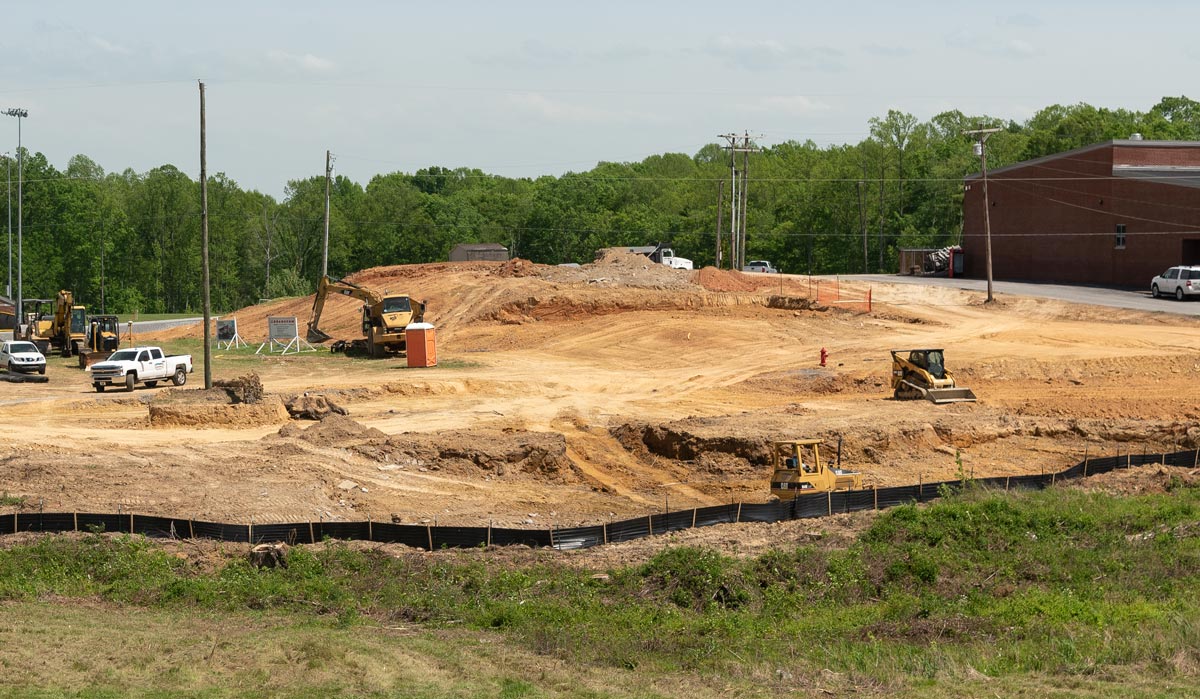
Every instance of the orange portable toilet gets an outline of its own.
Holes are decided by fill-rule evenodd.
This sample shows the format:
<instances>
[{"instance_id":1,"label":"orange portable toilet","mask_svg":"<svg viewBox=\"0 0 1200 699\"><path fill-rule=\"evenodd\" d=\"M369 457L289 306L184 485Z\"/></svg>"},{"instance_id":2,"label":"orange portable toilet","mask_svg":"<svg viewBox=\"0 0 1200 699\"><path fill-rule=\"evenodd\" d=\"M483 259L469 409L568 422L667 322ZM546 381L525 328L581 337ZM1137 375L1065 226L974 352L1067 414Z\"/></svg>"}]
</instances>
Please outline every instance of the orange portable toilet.
<instances>
[{"instance_id":1,"label":"orange portable toilet","mask_svg":"<svg viewBox=\"0 0 1200 699\"><path fill-rule=\"evenodd\" d=\"M406 326L405 331L407 351L407 367L431 367L437 364L436 352L435 327L428 323L414 323Z\"/></svg>"}]
</instances>

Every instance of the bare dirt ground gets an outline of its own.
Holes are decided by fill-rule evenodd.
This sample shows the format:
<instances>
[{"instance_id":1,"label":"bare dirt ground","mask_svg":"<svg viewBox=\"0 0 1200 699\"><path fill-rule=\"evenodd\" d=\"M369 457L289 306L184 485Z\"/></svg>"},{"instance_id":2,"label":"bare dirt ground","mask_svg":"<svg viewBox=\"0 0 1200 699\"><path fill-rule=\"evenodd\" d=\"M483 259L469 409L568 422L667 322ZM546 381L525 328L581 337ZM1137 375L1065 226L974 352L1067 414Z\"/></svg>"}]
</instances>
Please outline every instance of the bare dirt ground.
<instances>
[{"instance_id":1,"label":"bare dirt ground","mask_svg":"<svg viewBox=\"0 0 1200 699\"><path fill-rule=\"evenodd\" d=\"M1200 320L1008 296L986 307L980 294L932 287L876 285L871 313L809 304L810 281L708 270L678 271L625 255L577 268L540 266L524 261L386 267L363 271L350 279L371 288L411 294L428 302L427 319L437 325L439 367L409 369L402 360L364 360L323 352L282 357L215 352L214 375L222 379L257 372L268 393L266 406L249 412L199 394L200 368L185 388L97 394L70 360L51 358L48 384L0 384L0 491L24 504L0 506L0 514L20 507L55 511L126 511L235 522L366 519L470 525L561 527L712 504L768 501L767 444L773 439L819 436L842 444L842 465L864 471L866 483L882 486L951 479L962 469L978 477L1058 471L1092 455L1193 448L1200 444L1200 408L1189 398L1200 377ZM889 348L946 347L948 367L981 398L978 403L939 406L891 399ZM268 315L296 315L303 327L311 310L311 296L247 308L235 313L243 338L261 342ZM318 422L289 420L278 403L303 392L327 395L350 412ZM327 304L322 328L335 338L358 337L359 303L335 297ZM137 339L141 343L201 336L195 327ZM817 366L821 347L831 352L827 368Z\"/></svg>"}]
</instances>

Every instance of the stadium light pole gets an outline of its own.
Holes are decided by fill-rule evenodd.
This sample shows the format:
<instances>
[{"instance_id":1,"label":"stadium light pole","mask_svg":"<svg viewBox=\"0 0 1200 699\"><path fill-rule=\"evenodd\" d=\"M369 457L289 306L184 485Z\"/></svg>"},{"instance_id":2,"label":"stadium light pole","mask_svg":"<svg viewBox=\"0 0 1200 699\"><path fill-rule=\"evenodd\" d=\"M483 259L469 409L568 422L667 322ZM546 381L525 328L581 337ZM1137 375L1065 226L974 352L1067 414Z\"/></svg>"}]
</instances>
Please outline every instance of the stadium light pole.
<instances>
[{"instance_id":1,"label":"stadium light pole","mask_svg":"<svg viewBox=\"0 0 1200 699\"><path fill-rule=\"evenodd\" d=\"M16 117L18 122L18 148L17 152L18 160L18 264L17 275L18 275L16 304L14 308L16 320L20 320L22 314L23 296L22 254L23 250L23 150L21 144L21 119L28 117L28 110L21 108L10 108L3 111L5 115ZM16 326L20 326L20 322L15 322ZM13 328L15 333L18 328Z\"/></svg>"},{"instance_id":2,"label":"stadium light pole","mask_svg":"<svg viewBox=\"0 0 1200 699\"><path fill-rule=\"evenodd\" d=\"M977 136L977 141L974 146L975 155L979 156L981 161L981 173L983 185L983 199L985 218L985 250L987 281L987 294L986 303L994 302L993 291L993 279L992 250L990 230L990 206L988 198L988 191L986 161L986 142L990 135L1002 129L998 128L984 129L981 123L976 130L963 131L962 134Z\"/></svg>"}]
</instances>

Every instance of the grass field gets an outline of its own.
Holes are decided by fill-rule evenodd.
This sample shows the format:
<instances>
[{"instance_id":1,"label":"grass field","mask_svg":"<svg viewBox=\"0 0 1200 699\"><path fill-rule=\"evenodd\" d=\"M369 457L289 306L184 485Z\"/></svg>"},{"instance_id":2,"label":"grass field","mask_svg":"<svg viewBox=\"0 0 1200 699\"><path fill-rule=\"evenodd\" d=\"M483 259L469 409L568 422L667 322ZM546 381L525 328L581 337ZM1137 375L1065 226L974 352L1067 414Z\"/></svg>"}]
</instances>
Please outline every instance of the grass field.
<instances>
[{"instance_id":1,"label":"grass field","mask_svg":"<svg viewBox=\"0 0 1200 699\"><path fill-rule=\"evenodd\" d=\"M103 534L46 538L0 550L0 695L42 697L159 696L663 697L774 696L1000 696L1125 697L1183 696L1195 689L1200 663L1200 490L1182 485L1164 494L1122 497L1064 489L1002 495L969 489L928 507L904 506L882 514L858 537L830 532L819 541L736 559L703 548L667 547L648 561L602 572L567 564L553 552L519 559L478 551L392 556L334 542L291 550L287 569L258 570L234 553L215 558L189 554L186 543L164 546L135 537Z\"/></svg>"}]
</instances>

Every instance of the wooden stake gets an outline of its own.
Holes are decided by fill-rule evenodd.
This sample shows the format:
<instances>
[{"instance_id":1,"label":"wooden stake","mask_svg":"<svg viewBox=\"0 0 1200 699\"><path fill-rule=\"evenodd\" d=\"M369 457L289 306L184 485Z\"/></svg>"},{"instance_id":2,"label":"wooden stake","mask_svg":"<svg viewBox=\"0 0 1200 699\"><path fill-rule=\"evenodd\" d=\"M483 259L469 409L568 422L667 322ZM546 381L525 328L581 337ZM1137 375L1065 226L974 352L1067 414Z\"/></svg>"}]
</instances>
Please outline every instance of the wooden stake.
<instances>
[{"instance_id":1,"label":"wooden stake","mask_svg":"<svg viewBox=\"0 0 1200 699\"><path fill-rule=\"evenodd\" d=\"M78 517L77 512L73 512L73 521L74 531L78 532Z\"/></svg>"},{"instance_id":2,"label":"wooden stake","mask_svg":"<svg viewBox=\"0 0 1200 699\"><path fill-rule=\"evenodd\" d=\"M737 511L735 523L740 523L740 515L742 507L742 504L739 500L737 507Z\"/></svg>"},{"instance_id":3,"label":"wooden stake","mask_svg":"<svg viewBox=\"0 0 1200 699\"><path fill-rule=\"evenodd\" d=\"M607 529L607 522L602 524L602 528L603 542L606 546L608 544Z\"/></svg>"},{"instance_id":4,"label":"wooden stake","mask_svg":"<svg viewBox=\"0 0 1200 699\"><path fill-rule=\"evenodd\" d=\"M428 549L431 553L433 550L432 529L431 525L427 525Z\"/></svg>"},{"instance_id":5,"label":"wooden stake","mask_svg":"<svg viewBox=\"0 0 1200 699\"><path fill-rule=\"evenodd\" d=\"M696 524L697 514L697 508L693 508L693 514L691 528L695 528Z\"/></svg>"},{"instance_id":6,"label":"wooden stake","mask_svg":"<svg viewBox=\"0 0 1200 699\"><path fill-rule=\"evenodd\" d=\"M311 521L308 523L310 532L310 543L316 544L314 527Z\"/></svg>"},{"instance_id":7,"label":"wooden stake","mask_svg":"<svg viewBox=\"0 0 1200 699\"><path fill-rule=\"evenodd\" d=\"M368 520L368 540L373 542L373 523L371 518L369 515Z\"/></svg>"},{"instance_id":8,"label":"wooden stake","mask_svg":"<svg viewBox=\"0 0 1200 699\"><path fill-rule=\"evenodd\" d=\"M489 523L487 533L487 545L489 548L492 544L492 533L493 521L489 519Z\"/></svg>"}]
</instances>

